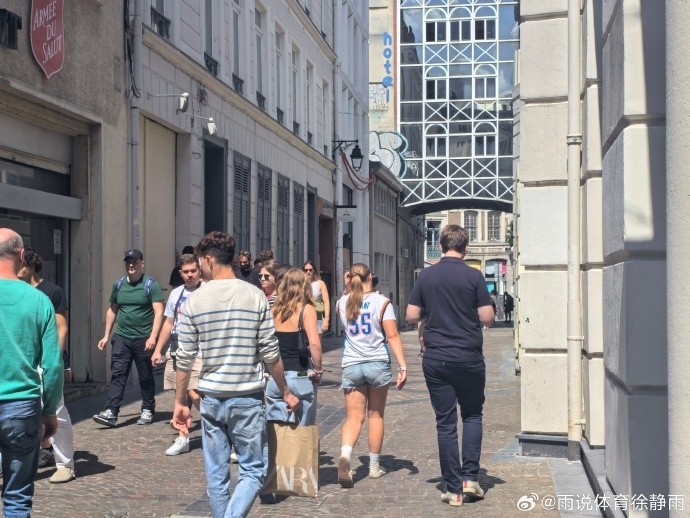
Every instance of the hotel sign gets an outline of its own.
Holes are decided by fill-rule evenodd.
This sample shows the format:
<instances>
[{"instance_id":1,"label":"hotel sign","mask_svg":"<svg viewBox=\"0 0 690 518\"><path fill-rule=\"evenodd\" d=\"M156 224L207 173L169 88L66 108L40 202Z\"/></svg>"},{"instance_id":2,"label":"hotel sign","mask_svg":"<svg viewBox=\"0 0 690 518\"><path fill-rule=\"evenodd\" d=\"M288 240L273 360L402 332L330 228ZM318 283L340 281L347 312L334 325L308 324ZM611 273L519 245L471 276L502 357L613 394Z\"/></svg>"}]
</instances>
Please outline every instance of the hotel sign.
<instances>
[{"instance_id":1,"label":"hotel sign","mask_svg":"<svg viewBox=\"0 0 690 518\"><path fill-rule=\"evenodd\" d=\"M60 71L64 63L64 25L63 20L64 0L32 0L31 12L30 36L32 51L35 59L45 74L49 78Z\"/></svg>"}]
</instances>

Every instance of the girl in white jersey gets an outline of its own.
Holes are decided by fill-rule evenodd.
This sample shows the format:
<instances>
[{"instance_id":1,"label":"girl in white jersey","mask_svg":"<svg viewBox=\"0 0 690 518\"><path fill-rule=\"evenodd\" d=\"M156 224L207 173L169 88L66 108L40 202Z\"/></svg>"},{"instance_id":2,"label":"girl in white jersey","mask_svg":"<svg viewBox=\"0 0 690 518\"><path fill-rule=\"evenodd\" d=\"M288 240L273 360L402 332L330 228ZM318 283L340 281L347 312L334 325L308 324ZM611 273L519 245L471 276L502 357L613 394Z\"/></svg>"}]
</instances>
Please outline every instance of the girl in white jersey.
<instances>
[{"instance_id":1,"label":"girl in white jersey","mask_svg":"<svg viewBox=\"0 0 690 518\"><path fill-rule=\"evenodd\" d=\"M368 437L370 456L369 477L379 479L385 472L379 464L384 432L383 417L388 390L392 377L389 346L395 356L399 366L396 385L401 390L406 382L406 364L393 309L387 298L373 291L370 271L367 265L357 262L351 269L350 292L342 297L337 304L338 316L345 330L346 337L342 360L342 386L345 395L346 417L341 436L341 454L338 461L338 479L342 487L348 488L353 486L350 458L354 446L358 440L365 417L368 413Z\"/></svg>"}]
</instances>

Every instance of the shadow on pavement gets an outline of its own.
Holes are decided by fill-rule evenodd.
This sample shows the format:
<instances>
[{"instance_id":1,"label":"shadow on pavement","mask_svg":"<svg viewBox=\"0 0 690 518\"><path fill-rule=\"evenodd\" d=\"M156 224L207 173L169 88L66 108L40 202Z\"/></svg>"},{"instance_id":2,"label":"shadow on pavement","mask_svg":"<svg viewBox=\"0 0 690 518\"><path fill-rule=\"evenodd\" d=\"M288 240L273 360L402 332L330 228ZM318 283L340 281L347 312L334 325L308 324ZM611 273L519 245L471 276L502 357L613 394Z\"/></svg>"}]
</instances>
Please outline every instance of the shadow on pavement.
<instances>
[{"instance_id":1,"label":"shadow on pavement","mask_svg":"<svg viewBox=\"0 0 690 518\"><path fill-rule=\"evenodd\" d=\"M480 468L478 479L478 481L483 490L487 493L494 487L497 485L504 484L505 480L488 474L487 470L483 468ZM444 492L446 488L441 476L426 480L430 483L436 484L435 488L442 492Z\"/></svg>"},{"instance_id":2,"label":"shadow on pavement","mask_svg":"<svg viewBox=\"0 0 690 518\"><path fill-rule=\"evenodd\" d=\"M114 470L115 466L103 463L99 461L97 456L87 451L77 450L74 455L75 461L75 471L77 474L78 478L81 478L103 473ZM49 478L55 471L54 465L48 469L44 469L38 473L35 479L37 481Z\"/></svg>"}]
</instances>

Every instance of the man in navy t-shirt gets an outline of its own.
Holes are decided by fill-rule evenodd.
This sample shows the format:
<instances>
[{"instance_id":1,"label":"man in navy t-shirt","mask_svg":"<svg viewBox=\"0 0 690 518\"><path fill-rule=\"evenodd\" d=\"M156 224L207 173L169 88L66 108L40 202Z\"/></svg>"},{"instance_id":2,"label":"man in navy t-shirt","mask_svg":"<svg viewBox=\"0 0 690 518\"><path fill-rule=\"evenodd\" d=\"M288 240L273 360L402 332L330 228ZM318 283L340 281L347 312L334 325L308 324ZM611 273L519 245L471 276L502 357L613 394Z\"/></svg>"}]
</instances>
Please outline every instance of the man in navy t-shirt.
<instances>
[{"instance_id":1,"label":"man in navy t-shirt","mask_svg":"<svg viewBox=\"0 0 690 518\"><path fill-rule=\"evenodd\" d=\"M436 414L439 453L442 476L446 487L441 500L453 506L462 506L463 494L475 498L483 498L484 493L477 481L482 438L482 412L484 400L485 376L482 325L489 326L494 322L494 312L484 278L480 271L469 266L463 261L469 240L468 230L456 225L447 225L441 230L440 243L443 256L439 263L421 271L410 296L406 317L409 324L424 320L423 340L425 347L423 359L423 370L432 405ZM463 424L462 465L460 461L457 428L457 407L459 403Z\"/></svg>"}]
</instances>

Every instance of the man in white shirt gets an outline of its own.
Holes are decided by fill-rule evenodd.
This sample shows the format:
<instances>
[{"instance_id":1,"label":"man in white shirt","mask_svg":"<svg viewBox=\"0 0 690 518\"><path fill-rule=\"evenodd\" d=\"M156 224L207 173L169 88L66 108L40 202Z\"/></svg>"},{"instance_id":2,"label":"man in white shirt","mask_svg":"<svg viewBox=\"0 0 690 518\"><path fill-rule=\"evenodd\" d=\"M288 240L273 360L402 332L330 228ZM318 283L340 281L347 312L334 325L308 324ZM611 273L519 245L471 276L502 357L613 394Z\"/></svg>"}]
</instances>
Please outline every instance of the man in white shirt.
<instances>
[{"instance_id":1,"label":"man in white shirt","mask_svg":"<svg viewBox=\"0 0 690 518\"><path fill-rule=\"evenodd\" d=\"M178 319L182 312L183 305L189 295L202 285L201 275L198 260L194 254L182 254L179 263L179 272L185 284L174 289L169 296L164 312L165 320L154 352L151 359L153 367L158 366L163 360L162 355L163 348L169 343L170 347L166 355L167 359L164 378L164 390L175 389L176 365L175 357L177 346ZM200 407L200 395L197 389L202 362L199 354L195 360L192 369L187 394L188 398L198 411ZM168 448L165 453L170 456L182 454L189 451L189 440L188 433L180 432L173 445Z\"/></svg>"}]
</instances>

